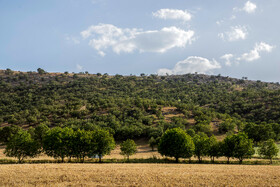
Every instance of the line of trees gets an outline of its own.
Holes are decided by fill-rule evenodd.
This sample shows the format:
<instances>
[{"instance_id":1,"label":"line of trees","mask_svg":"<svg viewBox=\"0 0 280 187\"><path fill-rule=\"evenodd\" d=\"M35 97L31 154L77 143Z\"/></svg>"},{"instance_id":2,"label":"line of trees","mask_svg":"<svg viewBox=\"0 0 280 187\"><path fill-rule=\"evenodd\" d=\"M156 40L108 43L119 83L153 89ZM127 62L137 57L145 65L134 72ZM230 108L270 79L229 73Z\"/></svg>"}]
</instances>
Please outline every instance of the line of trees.
<instances>
[{"instance_id":1,"label":"line of trees","mask_svg":"<svg viewBox=\"0 0 280 187\"><path fill-rule=\"evenodd\" d=\"M158 145L158 151L161 155L175 158L177 163L179 160L179 158L187 158L191 159L192 155L198 158L199 162L202 162L202 157L210 157L213 163L215 158L218 158L223 156L227 158L227 162L228 164L231 158L235 158L239 160L240 165L245 158L251 158L255 153L254 147L253 140L248 138L247 134L243 132L227 136L223 141L217 141L215 136L208 137L205 133L201 133L196 134L192 137L183 130L179 128L175 128L166 131L161 138ZM258 152L261 156L265 158L269 158L272 164L272 159L278 155L279 150L273 139L269 139L269 140L262 143Z\"/></svg>"},{"instance_id":2,"label":"line of trees","mask_svg":"<svg viewBox=\"0 0 280 187\"><path fill-rule=\"evenodd\" d=\"M11 126L0 129L1 140L6 146L4 154L10 157L16 157L20 163L27 157L33 158L42 153L54 158L59 158L63 163L67 157L70 161L73 157L80 162L84 162L85 158L98 157L100 162L102 162L102 156L109 154L115 147L115 141L112 134L108 131L103 129L97 129L91 130L55 127L51 129L45 124L41 124L35 128L30 128L26 131L17 126ZM194 155L200 163L204 157L210 157L213 163L215 158L226 157L229 164L230 158L235 158L239 160L240 165L245 158L251 158L255 153L253 141L245 132L241 132L227 136L223 141L218 141L215 136L208 137L204 132L195 133L194 131L186 131L180 128L167 129L161 137L156 139L151 138L149 143L152 148L158 144L158 151L162 156L174 157L178 163L180 158L190 158ZM257 153L264 158L270 159L271 164L273 158L277 156L279 150L273 139L270 139L261 143ZM121 154L125 156L129 161L129 157L137 152L137 146L133 140L129 139L121 143Z\"/></svg>"},{"instance_id":3,"label":"line of trees","mask_svg":"<svg viewBox=\"0 0 280 187\"><path fill-rule=\"evenodd\" d=\"M16 157L20 163L21 162L28 157L32 158L37 156L41 153L44 153L51 157L56 158L54 159L60 158L63 163L66 157L70 159L75 158L79 161L84 162L85 157L93 157L98 156L100 163L103 156L109 154L115 147L115 142L113 137L107 130L98 129L91 131L87 131L82 129L73 130L72 128L66 127L65 128L57 127L50 129L44 124L36 127L35 129L31 128L27 131L24 130L15 126L8 128L4 129L6 132L5 133L1 131L2 142L6 145L5 154L10 157ZM10 129L9 133L6 129Z\"/></svg>"}]
</instances>

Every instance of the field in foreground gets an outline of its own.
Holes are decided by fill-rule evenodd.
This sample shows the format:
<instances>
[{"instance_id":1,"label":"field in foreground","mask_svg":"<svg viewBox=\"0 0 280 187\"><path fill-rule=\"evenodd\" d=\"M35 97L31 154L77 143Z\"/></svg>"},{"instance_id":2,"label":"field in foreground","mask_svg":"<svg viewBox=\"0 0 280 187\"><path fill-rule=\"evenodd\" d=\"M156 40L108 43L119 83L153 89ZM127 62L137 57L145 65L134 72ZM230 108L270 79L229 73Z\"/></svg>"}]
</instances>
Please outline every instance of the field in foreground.
<instances>
[{"instance_id":1,"label":"field in foreground","mask_svg":"<svg viewBox=\"0 0 280 187\"><path fill-rule=\"evenodd\" d=\"M196 186L200 185L207 186L277 186L280 184L280 166L265 166L231 165L175 164L23 164L19 165L0 165L0 186L72 186L121 186Z\"/></svg>"}]
</instances>

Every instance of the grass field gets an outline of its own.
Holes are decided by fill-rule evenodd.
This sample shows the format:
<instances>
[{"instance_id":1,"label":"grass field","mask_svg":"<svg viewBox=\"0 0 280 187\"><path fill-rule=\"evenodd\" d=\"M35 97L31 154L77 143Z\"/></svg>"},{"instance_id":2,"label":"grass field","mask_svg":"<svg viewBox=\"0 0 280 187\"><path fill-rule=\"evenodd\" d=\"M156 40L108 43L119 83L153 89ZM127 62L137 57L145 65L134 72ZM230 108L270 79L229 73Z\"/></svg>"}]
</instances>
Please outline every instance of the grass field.
<instances>
[{"instance_id":1,"label":"grass field","mask_svg":"<svg viewBox=\"0 0 280 187\"><path fill-rule=\"evenodd\" d=\"M0 165L0 186L279 186L280 182L280 166L256 166L234 165L229 165L177 164L20 164L15 164L13 165Z\"/></svg>"}]
</instances>

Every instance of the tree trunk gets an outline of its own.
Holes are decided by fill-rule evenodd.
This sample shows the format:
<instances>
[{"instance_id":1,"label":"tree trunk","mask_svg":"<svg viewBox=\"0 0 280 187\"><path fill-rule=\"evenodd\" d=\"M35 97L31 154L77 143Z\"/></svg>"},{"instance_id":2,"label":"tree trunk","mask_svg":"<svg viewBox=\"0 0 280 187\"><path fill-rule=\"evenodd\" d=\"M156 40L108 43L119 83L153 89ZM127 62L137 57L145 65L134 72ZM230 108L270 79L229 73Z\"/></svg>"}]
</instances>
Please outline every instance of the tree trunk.
<instances>
[{"instance_id":1,"label":"tree trunk","mask_svg":"<svg viewBox=\"0 0 280 187\"><path fill-rule=\"evenodd\" d=\"M242 164L243 159L239 159L239 164Z\"/></svg>"},{"instance_id":2,"label":"tree trunk","mask_svg":"<svg viewBox=\"0 0 280 187\"><path fill-rule=\"evenodd\" d=\"M180 162L179 161L179 158L178 157L174 158L176 159L176 163Z\"/></svg>"},{"instance_id":3,"label":"tree trunk","mask_svg":"<svg viewBox=\"0 0 280 187\"><path fill-rule=\"evenodd\" d=\"M102 161L102 158L100 154L99 156L99 163L103 162Z\"/></svg>"},{"instance_id":4,"label":"tree trunk","mask_svg":"<svg viewBox=\"0 0 280 187\"><path fill-rule=\"evenodd\" d=\"M270 164L272 164L272 158L270 158Z\"/></svg>"},{"instance_id":5,"label":"tree trunk","mask_svg":"<svg viewBox=\"0 0 280 187\"><path fill-rule=\"evenodd\" d=\"M64 157L61 157L62 161L63 164L64 162Z\"/></svg>"},{"instance_id":6,"label":"tree trunk","mask_svg":"<svg viewBox=\"0 0 280 187\"><path fill-rule=\"evenodd\" d=\"M227 162L228 165L229 163L230 157L226 158L228 159Z\"/></svg>"},{"instance_id":7,"label":"tree trunk","mask_svg":"<svg viewBox=\"0 0 280 187\"><path fill-rule=\"evenodd\" d=\"M189 159L189 163L191 163L191 156Z\"/></svg>"},{"instance_id":8,"label":"tree trunk","mask_svg":"<svg viewBox=\"0 0 280 187\"><path fill-rule=\"evenodd\" d=\"M22 163L23 159L24 158L18 157L18 162L21 163Z\"/></svg>"},{"instance_id":9,"label":"tree trunk","mask_svg":"<svg viewBox=\"0 0 280 187\"><path fill-rule=\"evenodd\" d=\"M127 157L129 163L129 154Z\"/></svg>"}]
</instances>

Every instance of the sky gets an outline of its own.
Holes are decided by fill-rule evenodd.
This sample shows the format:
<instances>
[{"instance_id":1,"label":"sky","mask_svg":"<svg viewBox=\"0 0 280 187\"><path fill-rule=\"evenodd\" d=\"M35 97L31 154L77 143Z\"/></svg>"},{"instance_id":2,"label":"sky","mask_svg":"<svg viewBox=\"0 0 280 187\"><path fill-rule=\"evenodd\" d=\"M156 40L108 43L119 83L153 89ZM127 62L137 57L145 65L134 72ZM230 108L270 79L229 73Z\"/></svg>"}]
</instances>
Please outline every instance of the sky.
<instances>
[{"instance_id":1,"label":"sky","mask_svg":"<svg viewBox=\"0 0 280 187\"><path fill-rule=\"evenodd\" d=\"M213 0L209 1L201 0L152 0L49 0L45 1L31 0L0 0L0 69L8 69L23 71L36 71L39 67L49 72L80 72L117 74L128 75L151 74L168 75L175 74L200 73L227 76L239 78L246 77L251 80L259 80L271 82L280 82L280 25L279 21L280 13L280 0Z\"/></svg>"}]
</instances>

